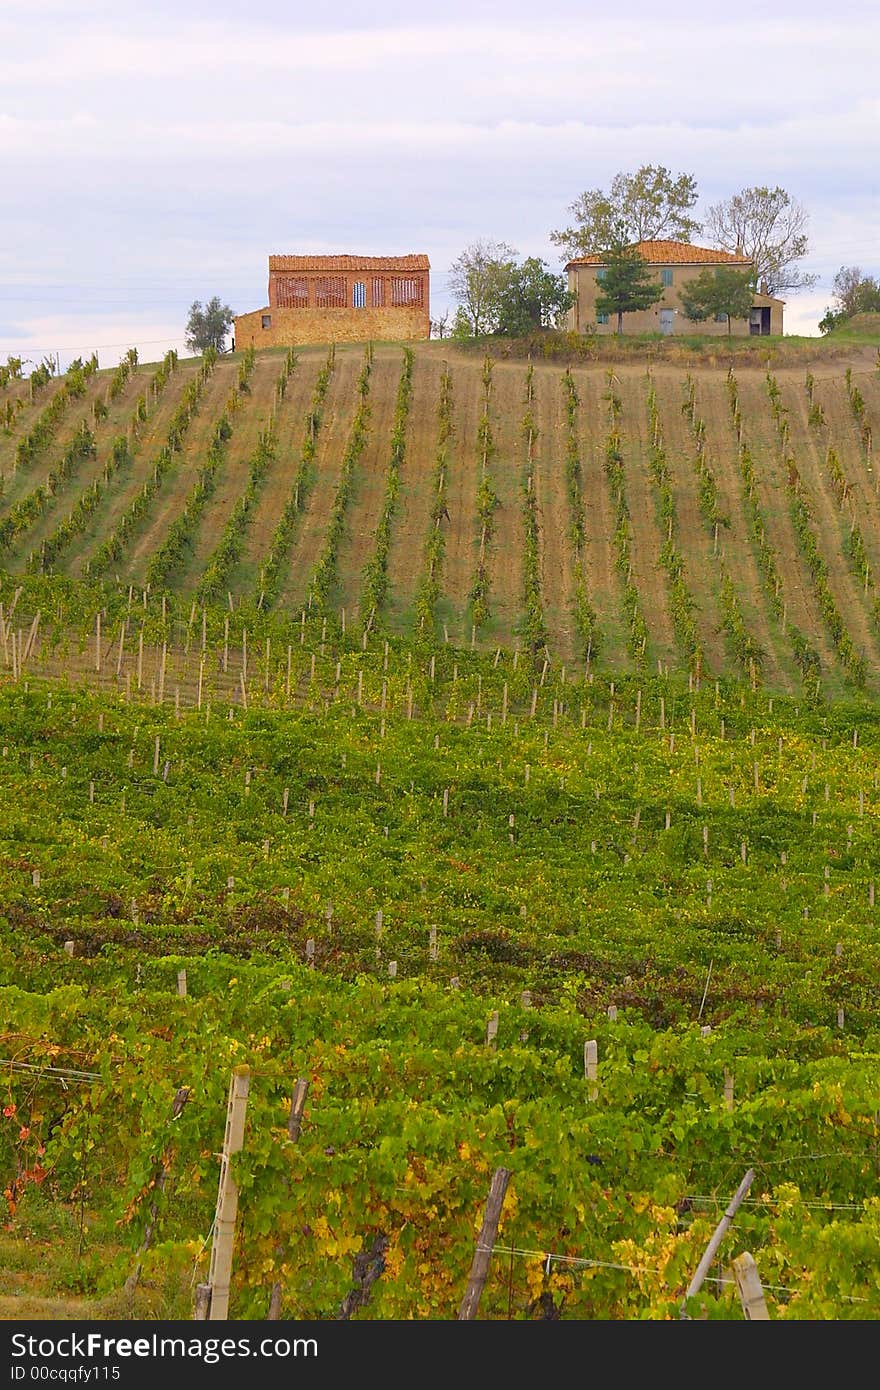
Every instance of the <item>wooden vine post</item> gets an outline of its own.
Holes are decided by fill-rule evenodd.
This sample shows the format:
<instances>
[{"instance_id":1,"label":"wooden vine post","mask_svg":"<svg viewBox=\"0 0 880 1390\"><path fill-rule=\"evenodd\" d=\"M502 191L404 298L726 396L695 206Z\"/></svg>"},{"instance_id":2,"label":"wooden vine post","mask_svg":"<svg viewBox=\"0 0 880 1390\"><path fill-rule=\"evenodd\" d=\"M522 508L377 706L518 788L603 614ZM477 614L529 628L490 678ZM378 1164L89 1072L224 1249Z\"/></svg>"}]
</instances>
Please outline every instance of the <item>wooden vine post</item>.
<instances>
[{"instance_id":1,"label":"wooden vine post","mask_svg":"<svg viewBox=\"0 0 880 1390\"><path fill-rule=\"evenodd\" d=\"M246 1065L234 1068L231 1076L228 1100L226 1125L221 1162L208 1283L197 1287L196 1317L211 1320L227 1320L234 1235L238 1201L238 1190L231 1171L231 1159L243 1146L246 1111L250 1082L250 1069Z\"/></svg>"},{"instance_id":2,"label":"wooden vine post","mask_svg":"<svg viewBox=\"0 0 880 1390\"><path fill-rule=\"evenodd\" d=\"M482 1226L477 1240L466 1291L458 1312L458 1320L474 1320L485 1283L511 1171L499 1166L494 1172L486 1205Z\"/></svg>"},{"instance_id":3,"label":"wooden vine post","mask_svg":"<svg viewBox=\"0 0 880 1390\"><path fill-rule=\"evenodd\" d=\"M687 1309L687 1303L700 1289L715 1257L718 1249L742 1202L748 1193L755 1176L755 1169L749 1168L712 1236L685 1293L680 1309L680 1319L687 1320L689 1316Z\"/></svg>"},{"instance_id":4,"label":"wooden vine post","mask_svg":"<svg viewBox=\"0 0 880 1390\"><path fill-rule=\"evenodd\" d=\"M743 1252L731 1262L740 1300L746 1320L770 1320L762 1285L754 1258L749 1252Z\"/></svg>"}]
</instances>

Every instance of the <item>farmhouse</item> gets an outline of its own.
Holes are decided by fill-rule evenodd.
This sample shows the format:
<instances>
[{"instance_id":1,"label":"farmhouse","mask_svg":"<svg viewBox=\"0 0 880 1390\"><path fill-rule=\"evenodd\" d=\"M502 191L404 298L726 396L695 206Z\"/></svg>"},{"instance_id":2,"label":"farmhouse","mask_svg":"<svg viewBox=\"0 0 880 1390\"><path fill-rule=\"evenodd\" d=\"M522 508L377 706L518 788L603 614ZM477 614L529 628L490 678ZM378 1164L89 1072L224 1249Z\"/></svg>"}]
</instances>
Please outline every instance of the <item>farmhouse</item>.
<instances>
[{"instance_id":1,"label":"farmhouse","mask_svg":"<svg viewBox=\"0 0 880 1390\"><path fill-rule=\"evenodd\" d=\"M680 297L681 292L691 280L707 269L731 266L746 272L753 264L746 256L672 240L651 240L637 242L634 247L659 277L664 288L664 297L649 309L624 315L624 327L629 332L675 334L693 333L726 335L728 331L727 317L723 315L695 324L686 317ZM616 316L596 314L595 303L606 268L600 254L570 260L566 268L569 288L577 297L568 319L568 327L577 332L612 333L616 331ZM731 321L730 329L735 336L782 334L784 301L764 293L755 293L750 318Z\"/></svg>"},{"instance_id":2,"label":"farmhouse","mask_svg":"<svg viewBox=\"0 0 880 1390\"><path fill-rule=\"evenodd\" d=\"M347 255L269 255L268 306L235 318L234 339L236 350L313 343L427 339L430 335L429 308L429 259L422 254L383 257Z\"/></svg>"}]
</instances>

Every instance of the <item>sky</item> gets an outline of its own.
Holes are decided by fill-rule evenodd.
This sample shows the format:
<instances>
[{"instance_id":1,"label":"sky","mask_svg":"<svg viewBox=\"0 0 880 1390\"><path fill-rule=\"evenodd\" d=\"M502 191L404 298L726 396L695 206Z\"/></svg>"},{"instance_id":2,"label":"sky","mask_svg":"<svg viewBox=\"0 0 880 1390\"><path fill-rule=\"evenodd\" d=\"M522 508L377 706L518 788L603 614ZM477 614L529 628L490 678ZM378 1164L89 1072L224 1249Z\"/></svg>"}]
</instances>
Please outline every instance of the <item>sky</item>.
<instances>
[{"instance_id":1,"label":"sky","mask_svg":"<svg viewBox=\"0 0 880 1390\"><path fill-rule=\"evenodd\" d=\"M738 1L727 8L681 0L674 7L633 0L615 6L590 0L445 0L441 6L401 0L335 0L331 5L271 0L250 7L237 0L0 0L0 362L13 352L31 365L56 352L63 368L71 357L97 351L101 366L113 366L131 345L149 362L174 346L182 356L188 307L217 295L238 314L266 304L267 257L276 253L429 254L432 318L454 307L448 286L449 264L473 240L503 241L561 271L563 260L549 233L570 224L569 206L580 193L648 163L695 176L700 195L695 213L752 185L782 186L809 214L809 253L800 267L819 276L815 289L788 297L785 331L815 334L842 264L880 276L880 6L873 0Z\"/></svg>"}]
</instances>

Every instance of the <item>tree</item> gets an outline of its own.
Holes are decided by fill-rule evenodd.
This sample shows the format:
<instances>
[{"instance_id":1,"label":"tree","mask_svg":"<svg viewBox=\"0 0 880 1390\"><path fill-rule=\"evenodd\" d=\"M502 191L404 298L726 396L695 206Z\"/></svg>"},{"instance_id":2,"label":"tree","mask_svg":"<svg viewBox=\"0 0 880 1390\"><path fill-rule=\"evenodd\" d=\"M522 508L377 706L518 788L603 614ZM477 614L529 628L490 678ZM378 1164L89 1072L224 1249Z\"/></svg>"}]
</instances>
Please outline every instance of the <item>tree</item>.
<instances>
[{"instance_id":1,"label":"tree","mask_svg":"<svg viewBox=\"0 0 880 1390\"><path fill-rule=\"evenodd\" d=\"M597 314L617 314L617 334L623 333L623 314L649 308L664 296L664 287L652 275L647 263L634 246L627 244L619 230L609 248L601 253L605 274L600 282L601 290L595 300Z\"/></svg>"},{"instance_id":2,"label":"tree","mask_svg":"<svg viewBox=\"0 0 880 1390\"><path fill-rule=\"evenodd\" d=\"M235 312L227 305L223 305L218 296L214 296L205 305L203 309L200 301L196 301L191 305L187 322L185 340L187 348L194 353L201 354L211 347L221 354L225 349L226 337L234 322Z\"/></svg>"},{"instance_id":3,"label":"tree","mask_svg":"<svg viewBox=\"0 0 880 1390\"><path fill-rule=\"evenodd\" d=\"M500 277L495 304L496 332L511 337L524 337L531 333L560 325L564 316L574 303L577 296L568 290L564 276L553 273L540 258L529 257L521 265L512 267L505 276Z\"/></svg>"},{"instance_id":4,"label":"tree","mask_svg":"<svg viewBox=\"0 0 880 1390\"><path fill-rule=\"evenodd\" d=\"M833 286L836 308L828 308L818 326L823 334L843 326L850 319L860 313L880 312L880 283L874 276L864 275L858 266L842 266L834 277Z\"/></svg>"},{"instance_id":5,"label":"tree","mask_svg":"<svg viewBox=\"0 0 880 1390\"><path fill-rule=\"evenodd\" d=\"M456 310L450 331L450 337L453 341L461 343L470 341L473 337L471 320L463 307L459 306Z\"/></svg>"},{"instance_id":6,"label":"tree","mask_svg":"<svg viewBox=\"0 0 880 1390\"><path fill-rule=\"evenodd\" d=\"M0 367L0 388L5 388L12 381L17 380L21 380L23 372L23 362L22 358L8 354L6 364Z\"/></svg>"},{"instance_id":7,"label":"tree","mask_svg":"<svg viewBox=\"0 0 880 1390\"><path fill-rule=\"evenodd\" d=\"M706 215L706 228L712 240L722 249L744 255L752 261L755 280L762 291L773 296L808 288L816 283L817 276L799 271L795 264L808 253L808 213L781 187L756 186L745 189L740 193L709 208Z\"/></svg>"},{"instance_id":8,"label":"tree","mask_svg":"<svg viewBox=\"0 0 880 1390\"><path fill-rule=\"evenodd\" d=\"M748 318L754 301L754 280L751 271L739 272L732 266L721 266L713 270L708 267L679 293L686 315L691 321L698 322L724 314L727 319L727 331L730 336L732 319Z\"/></svg>"},{"instance_id":9,"label":"tree","mask_svg":"<svg viewBox=\"0 0 880 1390\"><path fill-rule=\"evenodd\" d=\"M479 337L495 328L497 317L497 302L500 289L515 266L516 251L504 242L478 241L468 246L450 266L449 285L460 306L453 327L453 334L460 337L464 321L469 325L469 337Z\"/></svg>"},{"instance_id":10,"label":"tree","mask_svg":"<svg viewBox=\"0 0 880 1390\"><path fill-rule=\"evenodd\" d=\"M701 229L700 224L687 215L698 199L696 181L692 175L683 173L674 176L662 165L644 165L631 174L621 172L614 176L608 193L593 188L581 194L569 208L578 225L549 233L551 241L560 246L568 259L594 254L611 244L620 226L626 240L632 242L659 239L671 239L690 242L693 234Z\"/></svg>"},{"instance_id":11,"label":"tree","mask_svg":"<svg viewBox=\"0 0 880 1390\"><path fill-rule=\"evenodd\" d=\"M449 329L449 320L450 312L448 308L436 318L430 320L430 337L442 339L446 337Z\"/></svg>"}]
</instances>

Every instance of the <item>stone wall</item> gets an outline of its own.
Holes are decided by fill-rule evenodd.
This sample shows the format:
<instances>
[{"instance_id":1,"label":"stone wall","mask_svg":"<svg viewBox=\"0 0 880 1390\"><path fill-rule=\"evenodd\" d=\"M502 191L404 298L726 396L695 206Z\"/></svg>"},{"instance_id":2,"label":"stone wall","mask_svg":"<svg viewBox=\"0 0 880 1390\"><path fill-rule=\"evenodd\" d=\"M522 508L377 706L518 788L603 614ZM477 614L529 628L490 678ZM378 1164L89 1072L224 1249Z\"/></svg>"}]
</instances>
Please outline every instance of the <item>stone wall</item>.
<instances>
[{"instance_id":1,"label":"stone wall","mask_svg":"<svg viewBox=\"0 0 880 1390\"><path fill-rule=\"evenodd\" d=\"M687 319L679 296L681 291L707 267L700 265L649 266L651 271L658 279L662 268L669 270L672 283L664 287L663 297L648 309L625 314L623 320L624 333L636 334L661 332L660 309L672 310L672 335L701 335L726 337L728 333L727 321L717 321L713 318L696 323ZM568 316L567 325L572 331L611 335L617 332L617 315L611 314L607 323L599 323L594 303L599 290L595 266L569 267L568 276L569 289L575 292L577 299ZM784 302L756 292L753 303L756 308L770 308L771 334L782 335ZM731 335L738 337L750 335L749 319L732 320Z\"/></svg>"},{"instance_id":2,"label":"stone wall","mask_svg":"<svg viewBox=\"0 0 880 1390\"><path fill-rule=\"evenodd\" d=\"M311 343L426 340L430 335L429 308L425 305L387 308L280 309L268 307L236 317L234 324L235 350L240 351L250 347L261 348Z\"/></svg>"}]
</instances>

